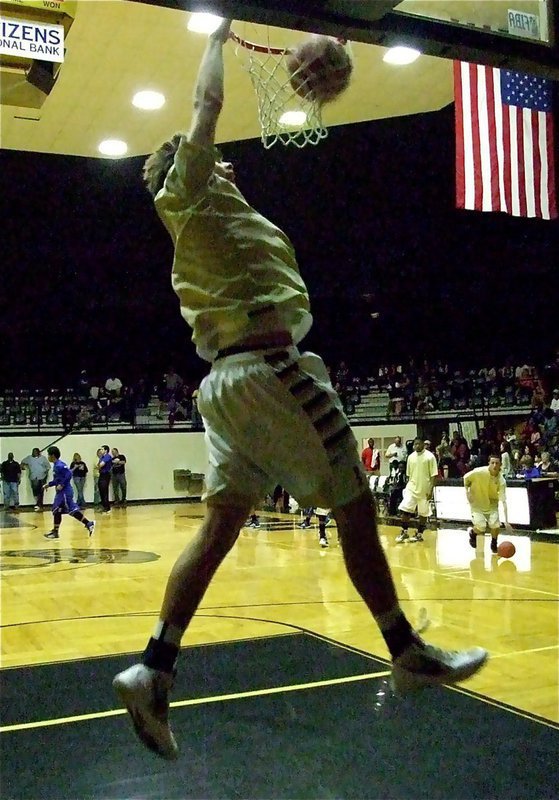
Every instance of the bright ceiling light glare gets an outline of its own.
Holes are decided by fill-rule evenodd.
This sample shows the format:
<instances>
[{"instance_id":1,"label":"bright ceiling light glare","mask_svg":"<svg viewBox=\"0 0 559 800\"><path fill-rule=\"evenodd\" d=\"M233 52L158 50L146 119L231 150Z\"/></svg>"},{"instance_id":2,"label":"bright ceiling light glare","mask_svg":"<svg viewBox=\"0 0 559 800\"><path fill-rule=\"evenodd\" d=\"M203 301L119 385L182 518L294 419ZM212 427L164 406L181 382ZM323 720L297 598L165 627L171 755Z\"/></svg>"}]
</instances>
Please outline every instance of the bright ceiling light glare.
<instances>
[{"instance_id":1,"label":"bright ceiling light glare","mask_svg":"<svg viewBox=\"0 0 559 800\"><path fill-rule=\"evenodd\" d=\"M116 139L108 139L101 142L98 147L99 152L104 155L115 157L124 156L126 153L128 148L126 142Z\"/></svg>"},{"instance_id":2,"label":"bright ceiling light glare","mask_svg":"<svg viewBox=\"0 0 559 800\"><path fill-rule=\"evenodd\" d=\"M136 107L143 110L156 110L162 107L165 102L165 96L159 92L146 90L135 93L132 99L132 104Z\"/></svg>"},{"instance_id":3,"label":"bright ceiling light glare","mask_svg":"<svg viewBox=\"0 0 559 800\"><path fill-rule=\"evenodd\" d=\"M216 31L222 21L221 17L208 13L202 13L196 12L191 14L190 18L187 25L188 30L198 33L211 34Z\"/></svg>"},{"instance_id":4,"label":"bright ceiling light glare","mask_svg":"<svg viewBox=\"0 0 559 800\"><path fill-rule=\"evenodd\" d=\"M282 114L279 119L279 123L284 126L288 127L301 127L307 121L307 116L305 112L300 110L298 111L287 111Z\"/></svg>"},{"instance_id":5,"label":"bright ceiling light glare","mask_svg":"<svg viewBox=\"0 0 559 800\"><path fill-rule=\"evenodd\" d=\"M390 64L397 65L405 65L413 63L421 54L418 50L412 48L401 46L397 46L388 50L383 57L383 61Z\"/></svg>"}]
</instances>

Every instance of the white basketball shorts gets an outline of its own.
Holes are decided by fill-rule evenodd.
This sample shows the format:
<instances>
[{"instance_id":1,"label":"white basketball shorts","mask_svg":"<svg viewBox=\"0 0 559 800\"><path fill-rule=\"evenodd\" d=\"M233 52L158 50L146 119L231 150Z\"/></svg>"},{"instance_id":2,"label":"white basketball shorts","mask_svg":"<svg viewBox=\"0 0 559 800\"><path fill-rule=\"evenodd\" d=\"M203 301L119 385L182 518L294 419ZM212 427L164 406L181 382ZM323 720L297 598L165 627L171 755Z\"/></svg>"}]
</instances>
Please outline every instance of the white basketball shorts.
<instances>
[{"instance_id":1,"label":"white basketball shorts","mask_svg":"<svg viewBox=\"0 0 559 800\"><path fill-rule=\"evenodd\" d=\"M473 527L480 532L485 532L487 526L490 530L499 528L500 526L499 514L498 509L485 512L476 511L472 509L472 519Z\"/></svg>"},{"instance_id":2,"label":"white basketball shorts","mask_svg":"<svg viewBox=\"0 0 559 800\"><path fill-rule=\"evenodd\" d=\"M400 511L406 512L412 514L416 513L420 516L424 517L428 517L430 513L430 501L424 496L418 495L406 486L403 491L403 499L398 507Z\"/></svg>"},{"instance_id":3,"label":"white basketball shorts","mask_svg":"<svg viewBox=\"0 0 559 800\"><path fill-rule=\"evenodd\" d=\"M198 406L204 420L209 460L205 497L210 504L249 505L260 502L278 483L295 497L301 507L316 506L337 508L346 504L366 491L367 483L355 439L321 358L311 353L300 354L296 347L235 354L216 360L200 387Z\"/></svg>"}]
</instances>

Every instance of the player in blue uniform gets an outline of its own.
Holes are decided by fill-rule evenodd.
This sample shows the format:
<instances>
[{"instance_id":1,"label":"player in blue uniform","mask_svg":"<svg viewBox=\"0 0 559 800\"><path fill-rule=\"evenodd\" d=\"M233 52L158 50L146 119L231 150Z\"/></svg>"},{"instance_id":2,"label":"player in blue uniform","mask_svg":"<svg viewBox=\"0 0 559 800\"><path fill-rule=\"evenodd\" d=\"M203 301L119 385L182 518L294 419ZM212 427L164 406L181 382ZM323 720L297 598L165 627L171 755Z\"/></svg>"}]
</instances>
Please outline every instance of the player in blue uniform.
<instances>
[{"instance_id":1,"label":"player in blue uniform","mask_svg":"<svg viewBox=\"0 0 559 800\"><path fill-rule=\"evenodd\" d=\"M66 513L78 520L87 528L90 537L94 533L95 522L87 519L82 513L74 499L72 485L72 473L68 466L60 458L60 451L58 447L52 446L47 449L48 459L53 465L53 480L46 484L45 488L55 487L56 491L52 508L54 521L52 530L43 536L48 539L58 539L62 515Z\"/></svg>"}]
</instances>

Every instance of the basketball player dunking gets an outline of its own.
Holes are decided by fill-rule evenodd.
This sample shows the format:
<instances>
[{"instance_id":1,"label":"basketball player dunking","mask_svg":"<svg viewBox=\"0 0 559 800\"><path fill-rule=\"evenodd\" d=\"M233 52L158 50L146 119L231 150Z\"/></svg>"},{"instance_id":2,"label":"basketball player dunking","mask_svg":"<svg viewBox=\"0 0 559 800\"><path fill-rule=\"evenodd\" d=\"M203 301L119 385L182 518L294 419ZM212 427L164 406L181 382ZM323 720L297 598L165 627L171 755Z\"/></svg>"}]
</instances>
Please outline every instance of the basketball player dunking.
<instances>
[{"instance_id":1,"label":"basketball player dunking","mask_svg":"<svg viewBox=\"0 0 559 800\"><path fill-rule=\"evenodd\" d=\"M199 391L199 408L204 420L210 467L207 476L207 511L199 532L180 555L169 577L159 619L140 662L116 676L113 684L130 713L137 734L146 746L166 759L176 758L178 748L168 722L168 699L181 640L213 576L235 541L254 504L280 483L305 506L333 508L348 574L379 626L393 660L393 682L397 691L423 684L452 683L466 679L479 670L488 657L481 647L457 653L442 651L423 642L402 613L377 529L376 512L354 437L321 359L312 353L300 353L297 346L311 327L308 293L298 269L292 244L284 233L252 208L236 186L232 165L222 162L213 140L223 101L223 45L229 36L230 22L225 20L208 41L197 78L192 121L188 135L177 134L145 162L144 177L158 213L175 245L172 281L199 355L213 364Z\"/></svg>"}]
</instances>

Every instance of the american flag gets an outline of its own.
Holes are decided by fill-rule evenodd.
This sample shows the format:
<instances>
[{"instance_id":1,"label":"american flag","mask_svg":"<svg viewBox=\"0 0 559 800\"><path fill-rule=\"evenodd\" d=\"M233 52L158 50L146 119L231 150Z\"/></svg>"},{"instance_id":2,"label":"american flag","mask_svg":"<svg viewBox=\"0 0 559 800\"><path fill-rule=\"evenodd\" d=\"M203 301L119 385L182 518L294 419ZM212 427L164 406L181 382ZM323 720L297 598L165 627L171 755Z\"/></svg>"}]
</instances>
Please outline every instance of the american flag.
<instances>
[{"instance_id":1,"label":"american flag","mask_svg":"<svg viewBox=\"0 0 559 800\"><path fill-rule=\"evenodd\" d=\"M458 208L486 211L503 211L514 216L537 217L552 219L557 218L554 166L553 118L551 82L542 78L511 71L461 62L454 62L456 137L456 202Z\"/></svg>"}]
</instances>

